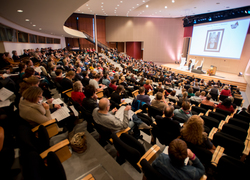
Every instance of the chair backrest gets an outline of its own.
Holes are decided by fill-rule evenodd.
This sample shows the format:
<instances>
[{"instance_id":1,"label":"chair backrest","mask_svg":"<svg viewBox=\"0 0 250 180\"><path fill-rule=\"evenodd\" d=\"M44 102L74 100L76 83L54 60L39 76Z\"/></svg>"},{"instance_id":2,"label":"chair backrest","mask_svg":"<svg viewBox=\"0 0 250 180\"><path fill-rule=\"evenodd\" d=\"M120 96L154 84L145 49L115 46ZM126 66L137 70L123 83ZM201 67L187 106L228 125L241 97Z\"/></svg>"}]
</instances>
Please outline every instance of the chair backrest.
<instances>
[{"instance_id":1,"label":"chair backrest","mask_svg":"<svg viewBox=\"0 0 250 180\"><path fill-rule=\"evenodd\" d=\"M234 114L234 116L233 117L244 121L250 123L250 118L246 116L239 114Z\"/></svg>"},{"instance_id":2,"label":"chair backrest","mask_svg":"<svg viewBox=\"0 0 250 180\"><path fill-rule=\"evenodd\" d=\"M140 164L142 168L142 170L144 174L147 179L148 180L168 180L165 177L152 167L146 159L142 159L140 163Z\"/></svg>"},{"instance_id":3,"label":"chair backrest","mask_svg":"<svg viewBox=\"0 0 250 180\"><path fill-rule=\"evenodd\" d=\"M197 107L200 103L196 101L190 100L190 103L196 105Z\"/></svg>"},{"instance_id":4,"label":"chair backrest","mask_svg":"<svg viewBox=\"0 0 250 180\"><path fill-rule=\"evenodd\" d=\"M233 136L241 140L241 141L245 141L246 138L248 133L247 134L247 130L244 129L231 124L224 124L222 129L221 132L223 132Z\"/></svg>"},{"instance_id":5,"label":"chair backrest","mask_svg":"<svg viewBox=\"0 0 250 180\"><path fill-rule=\"evenodd\" d=\"M214 127L218 127L220 122L220 121L212 117L208 116L202 116L200 117L204 120L204 124L211 129Z\"/></svg>"},{"instance_id":6,"label":"chair backrest","mask_svg":"<svg viewBox=\"0 0 250 180\"><path fill-rule=\"evenodd\" d=\"M224 99L228 98L228 96L222 95L220 95L219 98L219 100L223 101Z\"/></svg>"},{"instance_id":7,"label":"chair backrest","mask_svg":"<svg viewBox=\"0 0 250 180\"><path fill-rule=\"evenodd\" d=\"M133 97L136 98L139 93L139 90L136 90L132 92Z\"/></svg>"},{"instance_id":8,"label":"chair backrest","mask_svg":"<svg viewBox=\"0 0 250 180\"><path fill-rule=\"evenodd\" d=\"M212 141L215 146L217 146L219 145L225 148L225 149L224 153L228 155L239 159L241 156L245 146L243 141L239 140L241 139L235 138L235 137L225 133L221 132L216 132L213 137L213 139Z\"/></svg>"},{"instance_id":9,"label":"chair backrest","mask_svg":"<svg viewBox=\"0 0 250 180\"><path fill-rule=\"evenodd\" d=\"M232 112L228 111L218 108L216 108L216 112L222 114L226 116L229 115L231 115L231 113Z\"/></svg>"},{"instance_id":10,"label":"chair backrest","mask_svg":"<svg viewBox=\"0 0 250 180\"><path fill-rule=\"evenodd\" d=\"M170 102L176 103L176 100L171 98L168 98Z\"/></svg>"},{"instance_id":11,"label":"chair backrest","mask_svg":"<svg viewBox=\"0 0 250 180\"><path fill-rule=\"evenodd\" d=\"M234 104L238 106L242 106L242 101L244 100L240 98L236 98L235 96L234 100Z\"/></svg>"},{"instance_id":12,"label":"chair backrest","mask_svg":"<svg viewBox=\"0 0 250 180\"><path fill-rule=\"evenodd\" d=\"M216 112L209 112L209 115L208 116L212 117L220 121L223 120L225 120L226 117L227 116Z\"/></svg>"},{"instance_id":13,"label":"chair backrest","mask_svg":"<svg viewBox=\"0 0 250 180\"><path fill-rule=\"evenodd\" d=\"M249 123L245 121L239 120L241 119L234 118L230 118L228 122L228 124L231 124L244 129L247 130L249 129Z\"/></svg>"},{"instance_id":14,"label":"chair backrest","mask_svg":"<svg viewBox=\"0 0 250 180\"><path fill-rule=\"evenodd\" d=\"M120 158L123 158L127 160L137 171L141 172L139 166L138 168L137 163L140 159L143 154L141 154L138 150L133 147L132 147L124 142L119 138L117 136L114 132L111 136L111 137L113 140L114 145L117 151L119 152ZM121 136L122 137L123 133Z\"/></svg>"},{"instance_id":15,"label":"chair backrest","mask_svg":"<svg viewBox=\"0 0 250 180\"><path fill-rule=\"evenodd\" d=\"M200 113L204 113L205 114L207 110L203 108L196 106L192 106L192 111L194 111L198 113L199 114Z\"/></svg>"},{"instance_id":16,"label":"chair backrest","mask_svg":"<svg viewBox=\"0 0 250 180\"><path fill-rule=\"evenodd\" d=\"M214 94L210 92L211 98L216 101L218 100L218 94Z\"/></svg>"},{"instance_id":17,"label":"chair backrest","mask_svg":"<svg viewBox=\"0 0 250 180\"><path fill-rule=\"evenodd\" d=\"M203 109L209 110L209 109L213 110L215 108L212 106L207 105L203 104L200 104L200 107L205 108Z\"/></svg>"},{"instance_id":18,"label":"chair backrest","mask_svg":"<svg viewBox=\"0 0 250 180\"><path fill-rule=\"evenodd\" d=\"M152 106L148 106L148 113L150 117L154 117L154 119L156 115L158 115L162 116L163 115L163 111L157 108Z\"/></svg>"}]
</instances>

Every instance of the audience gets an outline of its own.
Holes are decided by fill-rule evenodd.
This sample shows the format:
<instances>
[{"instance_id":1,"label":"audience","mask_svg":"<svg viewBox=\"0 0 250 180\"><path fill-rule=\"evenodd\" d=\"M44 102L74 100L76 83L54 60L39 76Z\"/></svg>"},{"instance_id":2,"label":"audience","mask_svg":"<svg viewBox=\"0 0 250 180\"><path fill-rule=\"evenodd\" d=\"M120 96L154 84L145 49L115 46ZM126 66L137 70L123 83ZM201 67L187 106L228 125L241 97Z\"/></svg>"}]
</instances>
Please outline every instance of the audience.
<instances>
[{"instance_id":1,"label":"audience","mask_svg":"<svg viewBox=\"0 0 250 180\"><path fill-rule=\"evenodd\" d=\"M206 98L205 94L206 96L206 92L204 91L203 91L201 92L199 97L203 100L207 99Z\"/></svg>"},{"instance_id":2,"label":"audience","mask_svg":"<svg viewBox=\"0 0 250 180\"><path fill-rule=\"evenodd\" d=\"M174 117L180 118L184 120L186 122L192 115L191 110L190 112L190 107L191 107L189 102L185 101L183 101L182 106L180 109L175 109L174 112Z\"/></svg>"},{"instance_id":3,"label":"audience","mask_svg":"<svg viewBox=\"0 0 250 180\"><path fill-rule=\"evenodd\" d=\"M171 91L170 95L167 97L170 99L172 99L176 101L180 101L179 100L177 96L174 95L176 95L176 91L174 90L172 91Z\"/></svg>"},{"instance_id":4,"label":"audience","mask_svg":"<svg viewBox=\"0 0 250 180\"><path fill-rule=\"evenodd\" d=\"M231 99L229 98L225 98L222 103L218 104L216 108L220 108L220 109L228 111L232 113L234 112L234 108L231 102Z\"/></svg>"},{"instance_id":5,"label":"audience","mask_svg":"<svg viewBox=\"0 0 250 180\"><path fill-rule=\"evenodd\" d=\"M231 96L231 92L229 88L227 87L229 86L224 86L224 88L221 92L220 95L229 96Z\"/></svg>"},{"instance_id":6,"label":"audience","mask_svg":"<svg viewBox=\"0 0 250 180\"><path fill-rule=\"evenodd\" d=\"M191 96L189 97L196 95L193 93L193 89L191 88L189 88L188 91L188 96Z\"/></svg>"},{"instance_id":7,"label":"audience","mask_svg":"<svg viewBox=\"0 0 250 180\"><path fill-rule=\"evenodd\" d=\"M116 90L116 91L111 94L111 100L118 104L122 103L123 102L125 101L123 100L122 99L122 94L124 91L124 87L122 85L118 85L117 89Z\"/></svg>"},{"instance_id":8,"label":"audience","mask_svg":"<svg viewBox=\"0 0 250 180\"><path fill-rule=\"evenodd\" d=\"M152 86L150 84L150 80L147 80L145 84L143 86L147 91L148 93L149 90L153 90Z\"/></svg>"},{"instance_id":9,"label":"audience","mask_svg":"<svg viewBox=\"0 0 250 180\"><path fill-rule=\"evenodd\" d=\"M167 104L165 99L162 93L161 92L157 92L155 97L156 98L152 100L151 105L152 106L157 108L158 109L163 111L166 107L168 104Z\"/></svg>"},{"instance_id":10,"label":"audience","mask_svg":"<svg viewBox=\"0 0 250 180\"><path fill-rule=\"evenodd\" d=\"M66 74L65 79L64 77L61 81L62 90L64 91L70 89L74 88L73 87L73 83L72 80L75 76L75 72L73 71L68 71Z\"/></svg>"},{"instance_id":11,"label":"audience","mask_svg":"<svg viewBox=\"0 0 250 180\"><path fill-rule=\"evenodd\" d=\"M196 91L195 94L195 96L191 96L190 100L195 101L199 103L201 103L202 99L200 97L200 91Z\"/></svg>"},{"instance_id":12,"label":"audience","mask_svg":"<svg viewBox=\"0 0 250 180\"><path fill-rule=\"evenodd\" d=\"M152 166L163 175L166 179L187 180L187 179L198 180L203 176L205 172L205 168L204 167L196 155L189 149L188 149L187 145L183 140L179 139L174 139L169 145L168 151L168 155L163 153L161 153L157 159L152 163ZM192 165L185 165L184 162L187 157L192 161Z\"/></svg>"},{"instance_id":13,"label":"audience","mask_svg":"<svg viewBox=\"0 0 250 180\"><path fill-rule=\"evenodd\" d=\"M201 104L204 104L209 106L213 106L215 109L216 105L213 103L215 102L210 101L211 97L212 96L208 94L206 97L206 99L201 101Z\"/></svg>"},{"instance_id":14,"label":"audience","mask_svg":"<svg viewBox=\"0 0 250 180\"><path fill-rule=\"evenodd\" d=\"M137 95L136 99L146 103L146 104L150 105L151 100L148 95L145 95L145 88L144 87L140 87L139 90L139 95Z\"/></svg>"},{"instance_id":15,"label":"audience","mask_svg":"<svg viewBox=\"0 0 250 180\"><path fill-rule=\"evenodd\" d=\"M249 118L250 118L250 106L249 104L247 110L246 108L242 108L242 110L238 113L241 115L243 115Z\"/></svg>"},{"instance_id":16,"label":"audience","mask_svg":"<svg viewBox=\"0 0 250 180\"><path fill-rule=\"evenodd\" d=\"M116 84L117 82L118 81L114 79L110 81L112 82L109 84L109 88L110 86L115 92L117 88Z\"/></svg>"},{"instance_id":17,"label":"audience","mask_svg":"<svg viewBox=\"0 0 250 180\"><path fill-rule=\"evenodd\" d=\"M93 110L98 106L97 101L96 89L95 88L93 85L87 85L84 90L85 97L82 102L82 106L90 113L92 114Z\"/></svg>"}]
</instances>

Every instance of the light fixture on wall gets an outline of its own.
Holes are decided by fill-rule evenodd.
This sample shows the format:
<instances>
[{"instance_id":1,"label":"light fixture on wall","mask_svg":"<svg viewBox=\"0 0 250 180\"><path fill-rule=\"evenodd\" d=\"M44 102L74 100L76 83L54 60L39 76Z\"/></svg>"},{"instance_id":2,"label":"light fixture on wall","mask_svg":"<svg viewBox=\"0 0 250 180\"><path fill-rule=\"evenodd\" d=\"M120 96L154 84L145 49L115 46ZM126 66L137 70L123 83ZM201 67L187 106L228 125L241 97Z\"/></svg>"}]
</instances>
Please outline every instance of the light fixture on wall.
<instances>
[{"instance_id":1,"label":"light fixture on wall","mask_svg":"<svg viewBox=\"0 0 250 180\"><path fill-rule=\"evenodd\" d=\"M242 76L244 74L241 72L239 72L238 76Z\"/></svg>"}]
</instances>

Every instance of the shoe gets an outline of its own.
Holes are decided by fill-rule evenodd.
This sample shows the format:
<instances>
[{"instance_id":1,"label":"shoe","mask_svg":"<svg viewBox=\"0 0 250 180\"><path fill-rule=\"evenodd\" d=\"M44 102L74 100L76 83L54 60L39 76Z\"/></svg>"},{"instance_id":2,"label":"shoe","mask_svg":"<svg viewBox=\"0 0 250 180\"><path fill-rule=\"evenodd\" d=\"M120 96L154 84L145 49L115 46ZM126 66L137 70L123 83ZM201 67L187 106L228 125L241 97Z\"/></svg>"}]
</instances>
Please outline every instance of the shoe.
<instances>
[{"instance_id":1,"label":"shoe","mask_svg":"<svg viewBox=\"0 0 250 180\"><path fill-rule=\"evenodd\" d=\"M139 125L138 128L139 129L152 129L154 127L150 126L149 126L145 123L143 123Z\"/></svg>"}]
</instances>

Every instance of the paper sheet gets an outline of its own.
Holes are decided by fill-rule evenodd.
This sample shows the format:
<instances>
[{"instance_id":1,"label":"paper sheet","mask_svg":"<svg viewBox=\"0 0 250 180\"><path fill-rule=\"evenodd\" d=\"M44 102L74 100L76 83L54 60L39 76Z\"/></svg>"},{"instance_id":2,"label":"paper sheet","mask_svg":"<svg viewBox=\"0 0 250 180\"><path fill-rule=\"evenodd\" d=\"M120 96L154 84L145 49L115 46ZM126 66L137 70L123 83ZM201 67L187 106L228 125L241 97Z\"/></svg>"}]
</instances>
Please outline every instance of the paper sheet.
<instances>
[{"instance_id":1,"label":"paper sheet","mask_svg":"<svg viewBox=\"0 0 250 180\"><path fill-rule=\"evenodd\" d=\"M122 121L123 121L124 117L124 108L125 110L126 106L121 106L117 112L116 111L115 117ZM131 109L130 111L129 109L128 114L129 119L131 119L134 114L134 113Z\"/></svg>"},{"instance_id":2,"label":"paper sheet","mask_svg":"<svg viewBox=\"0 0 250 180\"><path fill-rule=\"evenodd\" d=\"M78 116L80 114L78 112L72 104L71 106L69 106L73 112L75 116Z\"/></svg>"},{"instance_id":3,"label":"paper sheet","mask_svg":"<svg viewBox=\"0 0 250 180\"><path fill-rule=\"evenodd\" d=\"M0 108L3 107L9 106L11 104L10 100L6 100L2 102L0 102Z\"/></svg>"},{"instance_id":4,"label":"paper sheet","mask_svg":"<svg viewBox=\"0 0 250 180\"><path fill-rule=\"evenodd\" d=\"M52 104L64 104L64 102L59 98L55 99L52 101Z\"/></svg>"},{"instance_id":5,"label":"paper sheet","mask_svg":"<svg viewBox=\"0 0 250 180\"><path fill-rule=\"evenodd\" d=\"M43 72L42 71L40 67L36 67L34 70L39 73Z\"/></svg>"},{"instance_id":6,"label":"paper sheet","mask_svg":"<svg viewBox=\"0 0 250 180\"><path fill-rule=\"evenodd\" d=\"M151 100L151 101L156 98L155 97L154 95L150 95L149 97Z\"/></svg>"},{"instance_id":7,"label":"paper sheet","mask_svg":"<svg viewBox=\"0 0 250 180\"><path fill-rule=\"evenodd\" d=\"M131 105L133 100L128 98L126 98L124 99L127 104L130 104L131 102Z\"/></svg>"},{"instance_id":8,"label":"paper sheet","mask_svg":"<svg viewBox=\"0 0 250 180\"><path fill-rule=\"evenodd\" d=\"M1 101L5 101L7 99L13 94L15 94L13 92L3 87L4 88L0 89L0 99Z\"/></svg>"},{"instance_id":9,"label":"paper sheet","mask_svg":"<svg viewBox=\"0 0 250 180\"><path fill-rule=\"evenodd\" d=\"M70 116L69 112L71 111L66 107L64 106L62 107L54 112L54 113L51 114L52 119L57 119L57 121L60 121Z\"/></svg>"}]
</instances>

